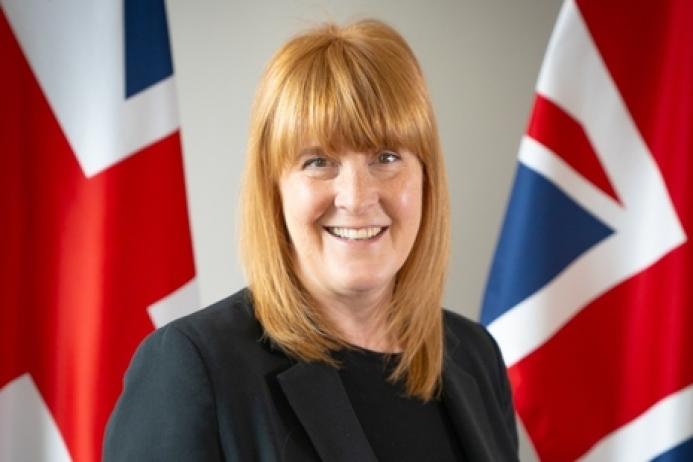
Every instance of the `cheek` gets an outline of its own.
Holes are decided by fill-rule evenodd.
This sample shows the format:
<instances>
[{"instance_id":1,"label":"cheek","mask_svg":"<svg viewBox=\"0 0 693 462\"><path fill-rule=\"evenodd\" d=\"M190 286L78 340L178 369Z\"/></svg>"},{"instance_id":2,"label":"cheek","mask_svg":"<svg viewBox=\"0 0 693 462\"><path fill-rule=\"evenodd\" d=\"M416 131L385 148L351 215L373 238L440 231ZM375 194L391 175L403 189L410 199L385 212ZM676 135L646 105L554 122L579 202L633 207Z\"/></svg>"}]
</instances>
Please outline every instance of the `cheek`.
<instances>
[{"instance_id":1,"label":"cheek","mask_svg":"<svg viewBox=\"0 0 693 462\"><path fill-rule=\"evenodd\" d=\"M396 209L396 212L402 221L402 225L406 227L415 233L418 229L421 220L423 191L422 182L420 176L414 176L413 178L409 178L398 186L396 195L393 198L393 203Z\"/></svg>"},{"instance_id":2,"label":"cheek","mask_svg":"<svg viewBox=\"0 0 693 462\"><path fill-rule=\"evenodd\" d=\"M286 180L281 184L280 189L285 220L293 239L298 239L299 234L304 235L311 232L311 228L320 218L325 212L329 206L329 199L323 188L317 187L309 181L291 180Z\"/></svg>"},{"instance_id":3,"label":"cheek","mask_svg":"<svg viewBox=\"0 0 693 462\"><path fill-rule=\"evenodd\" d=\"M422 200L422 192L421 188L413 187L415 188L407 189L400 194L399 204L404 214L415 216L413 215L420 215Z\"/></svg>"}]
</instances>

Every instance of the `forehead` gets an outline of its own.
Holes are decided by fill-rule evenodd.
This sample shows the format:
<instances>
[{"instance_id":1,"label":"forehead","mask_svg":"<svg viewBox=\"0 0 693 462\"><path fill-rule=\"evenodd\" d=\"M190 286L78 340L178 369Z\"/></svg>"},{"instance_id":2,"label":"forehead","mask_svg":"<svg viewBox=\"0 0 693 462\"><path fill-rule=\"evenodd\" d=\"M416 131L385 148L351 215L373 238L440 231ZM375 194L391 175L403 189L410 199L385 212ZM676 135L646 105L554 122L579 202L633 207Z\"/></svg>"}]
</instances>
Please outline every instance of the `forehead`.
<instances>
[{"instance_id":1,"label":"forehead","mask_svg":"<svg viewBox=\"0 0 693 462\"><path fill-rule=\"evenodd\" d=\"M294 154L305 150L316 149L329 154L337 154L343 152L371 152L383 149L395 149L407 144L390 130L385 130L381 127L374 126L366 122L361 127L350 121L341 120L337 121L326 120L324 121L313 121L309 127L304 121L303 131L307 134L294 138L292 143Z\"/></svg>"}]
</instances>

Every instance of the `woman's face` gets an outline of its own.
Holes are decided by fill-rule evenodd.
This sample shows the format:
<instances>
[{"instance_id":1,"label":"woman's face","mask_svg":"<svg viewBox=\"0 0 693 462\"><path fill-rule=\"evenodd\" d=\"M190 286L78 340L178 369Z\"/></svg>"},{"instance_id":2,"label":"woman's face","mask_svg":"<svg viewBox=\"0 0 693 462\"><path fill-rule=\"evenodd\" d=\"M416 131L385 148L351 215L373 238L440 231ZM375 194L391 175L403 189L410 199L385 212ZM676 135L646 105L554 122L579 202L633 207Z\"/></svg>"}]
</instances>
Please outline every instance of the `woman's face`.
<instances>
[{"instance_id":1,"label":"woman's face","mask_svg":"<svg viewBox=\"0 0 693 462\"><path fill-rule=\"evenodd\" d=\"M279 183L284 216L298 264L299 276L311 294L319 298L359 296L382 293L391 289L396 274L403 265L413 246L421 222L423 180L422 167L417 157L409 151L341 152L336 155L328 155L318 147L309 146L301 150L297 159L282 176Z\"/></svg>"}]
</instances>

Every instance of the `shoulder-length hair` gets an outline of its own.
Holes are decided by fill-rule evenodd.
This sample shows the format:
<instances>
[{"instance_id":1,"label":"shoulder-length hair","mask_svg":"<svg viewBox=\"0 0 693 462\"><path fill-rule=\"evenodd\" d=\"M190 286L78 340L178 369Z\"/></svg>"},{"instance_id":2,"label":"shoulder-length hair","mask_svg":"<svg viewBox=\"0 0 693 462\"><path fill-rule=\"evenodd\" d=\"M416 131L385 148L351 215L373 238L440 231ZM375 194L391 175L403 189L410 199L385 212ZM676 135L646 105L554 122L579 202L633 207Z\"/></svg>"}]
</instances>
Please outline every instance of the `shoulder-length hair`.
<instances>
[{"instance_id":1,"label":"shoulder-length hair","mask_svg":"<svg viewBox=\"0 0 693 462\"><path fill-rule=\"evenodd\" d=\"M377 20L363 20L343 27L327 24L294 37L276 52L268 64L258 87L251 118L248 152L241 197L241 255L256 314L268 337L292 357L306 361L320 361L336 365L329 352L345 346L345 342L319 309L296 275L291 243L284 221L278 182L288 164L294 160L303 139L312 139L330 153L346 147L360 152L388 147L406 149L417 155L423 168L422 218L418 234L410 254L397 275L387 315L389 334L398 341L403 351L390 380L404 379L407 394L428 400L439 391L443 357L442 299L449 251L449 201L445 169L433 110L420 66L408 45L394 29Z\"/></svg>"}]
</instances>

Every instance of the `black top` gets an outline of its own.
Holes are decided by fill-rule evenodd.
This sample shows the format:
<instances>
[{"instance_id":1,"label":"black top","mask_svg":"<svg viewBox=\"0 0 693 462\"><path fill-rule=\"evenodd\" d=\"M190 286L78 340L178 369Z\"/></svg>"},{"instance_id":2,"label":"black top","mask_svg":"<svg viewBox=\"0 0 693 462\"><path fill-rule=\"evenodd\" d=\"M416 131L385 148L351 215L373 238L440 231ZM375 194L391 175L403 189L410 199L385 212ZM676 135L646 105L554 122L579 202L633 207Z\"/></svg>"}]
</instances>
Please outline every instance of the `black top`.
<instances>
[{"instance_id":1,"label":"black top","mask_svg":"<svg viewBox=\"0 0 693 462\"><path fill-rule=\"evenodd\" d=\"M298 361L286 355L281 348L263 335L262 325L255 319L250 291L244 290L205 309L170 323L148 336L138 349L127 372L123 391L106 428L103 461L108 462L152 461L329 462L379 462L352 405L337 369L323 363ZM477 462L518 462L515 419L507 376L498 347L483 327L454 313L444 311L445 349L442 378L442 403L467 460ZM389 415L386 424L393 426L403 419ZM427 456L419 460L436 460Z\"/></svg>"},{"instance_id":2,"label":"black top","mask_svg":"<svg viewBox=\"0 0 693 462\"><path fill-rule=\"evenodd\" d=\"M352 406L368 440L378 460L382 462L394 461L399 462L430 460L440 462L453 462L466 460L444 407L438 399L424 402L419 399L405 396L405 389L401 380L393 384L387 379L396 365L397 355L389 355L359 348L343 350L334 354L342 365L339 374Z\"/></svg>"}]
</instances>

